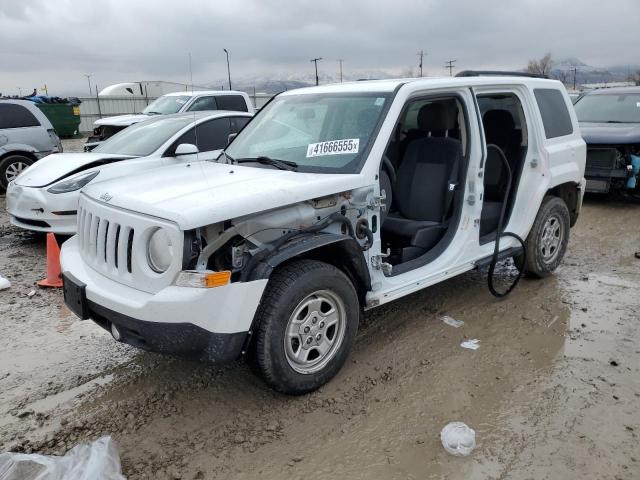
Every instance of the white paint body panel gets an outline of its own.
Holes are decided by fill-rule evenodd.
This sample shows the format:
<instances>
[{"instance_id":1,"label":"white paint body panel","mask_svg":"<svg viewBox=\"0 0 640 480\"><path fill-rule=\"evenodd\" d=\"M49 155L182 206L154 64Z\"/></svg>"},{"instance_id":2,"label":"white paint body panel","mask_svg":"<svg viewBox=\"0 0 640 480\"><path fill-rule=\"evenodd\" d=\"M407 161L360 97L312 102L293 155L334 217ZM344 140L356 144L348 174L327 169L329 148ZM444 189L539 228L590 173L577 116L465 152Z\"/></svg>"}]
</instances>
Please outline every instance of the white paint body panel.
<instances>
[{"instance_id":1,"label":"white paint body panel","mask_svg":"<svg viewBox=\"0 0 640 480\"><path fill-rule=\"evenodd\" d=\"M366 185L366 178L361 175L332 175L309 173L302 173L209 162L195 162L190 164L176 165L112 181L97 183L84 188L89 197L98 198L106 192L112 197L109 204L176 222L183 231L252 213L264 211L310 199L356 188Z\"/></svg>"}]
</instances>

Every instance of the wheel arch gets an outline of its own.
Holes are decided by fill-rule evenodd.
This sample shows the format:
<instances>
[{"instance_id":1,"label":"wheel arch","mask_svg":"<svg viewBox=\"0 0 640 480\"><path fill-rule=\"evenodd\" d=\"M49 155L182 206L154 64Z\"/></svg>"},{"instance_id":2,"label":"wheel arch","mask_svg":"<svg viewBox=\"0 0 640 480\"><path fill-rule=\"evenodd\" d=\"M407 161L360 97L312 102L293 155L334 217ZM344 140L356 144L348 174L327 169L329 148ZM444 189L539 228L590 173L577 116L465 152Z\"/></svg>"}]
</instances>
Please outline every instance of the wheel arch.
<instances>
[{"instance_id":1,"label":"wheel arch","mask_svg":"<svg viewBox=\"0 0 640 480\"><path fill-rule=\"evenodd\" d=\"M574 182L566 182L551 188L547 191L546 196L554 196L563 200L568 208L570 216L570 227L574 226L579 215L582 195L581 194L581 184Z\"/></svg>"},{"instance_id":2,"label":"wheel arch","mask_svg":"<svg viewBox=\"0 0 640 480\"><path fill-rule=\"evenodd\" d=\"M305 259L320 261L334 266L346 274L353 284L357 292L361 305L363 305L366 294L371 288L371 280L366 260L361 247L351 236L326 233L312 235L306 235L292 241L277 251L266 257L257 265L251 275L252 279L262 279L269 278L275 269L285 264L296 260Z\"/></svg>"},{"instance_id":3,"label":"wheel arch","mask_svg":"<svg viewBox=\"0 0 640 480\"><path fill-rule=\"evenodd\" d=\"M16 155L20 155L28 158L34 162L38 160L38 159L33 152L26 150L11 150L3 153L0 153L0 161L1 161L8 157Z\"/></svg>"}]
</instances>

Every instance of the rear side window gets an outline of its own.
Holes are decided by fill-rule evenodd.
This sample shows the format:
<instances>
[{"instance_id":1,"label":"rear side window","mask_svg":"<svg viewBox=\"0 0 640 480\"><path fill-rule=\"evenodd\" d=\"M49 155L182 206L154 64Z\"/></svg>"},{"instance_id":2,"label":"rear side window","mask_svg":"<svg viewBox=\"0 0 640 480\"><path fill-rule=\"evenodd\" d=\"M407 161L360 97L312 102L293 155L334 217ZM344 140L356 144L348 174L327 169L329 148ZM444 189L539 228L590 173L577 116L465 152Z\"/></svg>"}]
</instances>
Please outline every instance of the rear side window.
<instances>
[{"instance_id":1,"label":"rear side window","mask_svg":"<svg viewBox=\"0 0 640 480\"><path fill-rule=\"evenodd\" d=\"M225 148L227 145L230 132L230 122L228 118L220 118L203 123L197 127L197 144L198 148L201 152L205 152Z\"/></svg>"},{"instance_id":2,"label":"rear side window","mask_svg":"<svg viewBox=\"0 0 640 480\"><path fill-rule=\"evenodd\" d=\"M211 96L207 97L203 97L196 99L192 105L187 109L190 111L200 111L217 110L217 103L215 97Z\"/></svg>"},{"instance_id":3,"label":"rear side window","mask_svg":"<svg viewBox=\"0 0 640 480\"><path fill-rule=\"evenodd\" d=\"M245 99L240 95L222 95L217 97L216 97L218 109L222 110L241 111L247 112L248 111Z\"/></svg>"},{"instance_id":4,"label":"rear side window","mask_svg":"<svg viewBox=\"0 0 640 480\"><path fill-rule=\"evenodd\" d=\"M26 108L20 105L0 102L0 129L41 126L40 124L35 116Z\"/></svg>"},{"instance_id":5,"label":"rear side window","mask_svg":"<svg viewBox=\"0 0 640 480\"><path fill-rule=\"evenodd\" d=\"M231 117L231 127L232 133L237 133L248 123L251 118L249 117Z\"/></svg>"},{"instance_id":6,"label":"rear side window","mask_svg":"<svg viewBox=\"0 0 640 480\"><path fill-rule=\"evenodd\" d=\"M546 138L549 139L568 135L573 133L573 127L570 115L566 105L564 97L560 91L556 89L534 89L534 94L539 107L545 131Z\"/></svg>"},{"instance_id":7,"label":"rear side window","mask_svg":"<svg viewBox=\"0 0 640 480\"><path fill-rule=\"evenodd\" d=\"M197 146L200 152L206 152L225 148L227 145L230 132L231 134L229 118L219 118L204 123L197 126L184 133L172 146L170 150L172 156L177 146L183 143L193 144Z\"/></svg>"}]
</instances>

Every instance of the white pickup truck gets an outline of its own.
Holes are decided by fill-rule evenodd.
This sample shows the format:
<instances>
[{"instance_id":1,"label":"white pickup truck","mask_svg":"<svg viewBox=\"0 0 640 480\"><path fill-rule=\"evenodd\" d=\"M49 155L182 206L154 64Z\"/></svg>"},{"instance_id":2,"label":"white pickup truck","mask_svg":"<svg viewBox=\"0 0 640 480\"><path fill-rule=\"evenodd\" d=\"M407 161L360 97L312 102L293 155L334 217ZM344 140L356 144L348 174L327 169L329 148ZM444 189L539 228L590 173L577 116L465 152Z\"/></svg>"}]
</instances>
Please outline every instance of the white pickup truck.
<instances>
[{"instance_id":1,"label":"white pickup truck","mask_svg":"<svg viewBox=\"0 0 640 480\"><path fill-rule=\"evenodd\" d=\"M565 254L571 228L578 218L584 189L585 147L568 94L560 82L521 76L482 76L469 73L467 77L370 81L315 87L286 92L273 99L240 133L217 161L170 166L128 178L89 185L80 195L78 234L63 245L61 257L66 304L81 318L90 318L113 334L114 339L151 351L194 354L210 361L228 361L246 354L273 388L293 395L312 391L331 379L344 364L355 337L361 313L497 259L514 256L520 269L532 277L545 277L555 270ZM516 236L526 240L524 249Z\"/></svg>"},{"instance_id":2,"label":"white pickup truck","mask_svg":"<svg viewBox=\"0 0 640 480\"><path fill-rule=\"evenodd\" d=\"M158 98L151 103L139 114L135 114L104 117L94 122L93 134L89 136L84 146L84 151L91 151L102 142L130 125L146 120L155 115L163 115L186 112L222 110L247 112L253 114L254 108L249 96L244 92L228 90L230 91L186 91L169 93Z\"/></svg>"}]
</instances>

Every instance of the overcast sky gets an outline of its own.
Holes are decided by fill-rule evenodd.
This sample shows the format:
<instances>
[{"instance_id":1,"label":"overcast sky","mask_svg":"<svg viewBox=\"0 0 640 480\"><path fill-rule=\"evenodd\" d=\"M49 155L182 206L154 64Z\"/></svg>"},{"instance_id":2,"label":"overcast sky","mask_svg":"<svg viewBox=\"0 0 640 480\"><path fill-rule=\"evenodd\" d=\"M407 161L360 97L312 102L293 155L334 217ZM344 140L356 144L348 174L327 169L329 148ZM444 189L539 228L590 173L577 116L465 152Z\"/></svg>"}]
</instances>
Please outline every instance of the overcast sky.
<instances>
[{"instance_id":1,"label":"overcast sky","mask_svg":"<svg viewBox=\"0 0 640 480\"><path fill-rule=\"evenodd\" d=\"M189 81L188 52L192 55L194 84L212 84L226 78L225 47L230 51L232 77L238 79L303 77L314 73L310 58L323 57L319 70L337 76L339 58L343 58L345 75L381 71L404 74L419 63L415 52L425 49L425 72L430 75L445 75L444 61L455 58L460 68L500 67L505 68L525 67L528 59L541 57L549 50L557 60L571 55L593 66L640 64L640 0L384 0L322 0L308 1L282 0L170 1L149 0L0 0L0 93L17 94L20 86L25 93L46 83L50 94L87 94L86 72L92 74L92 83L103 87L113 83L141 80Z\"/></svg>"}]
</instances>

